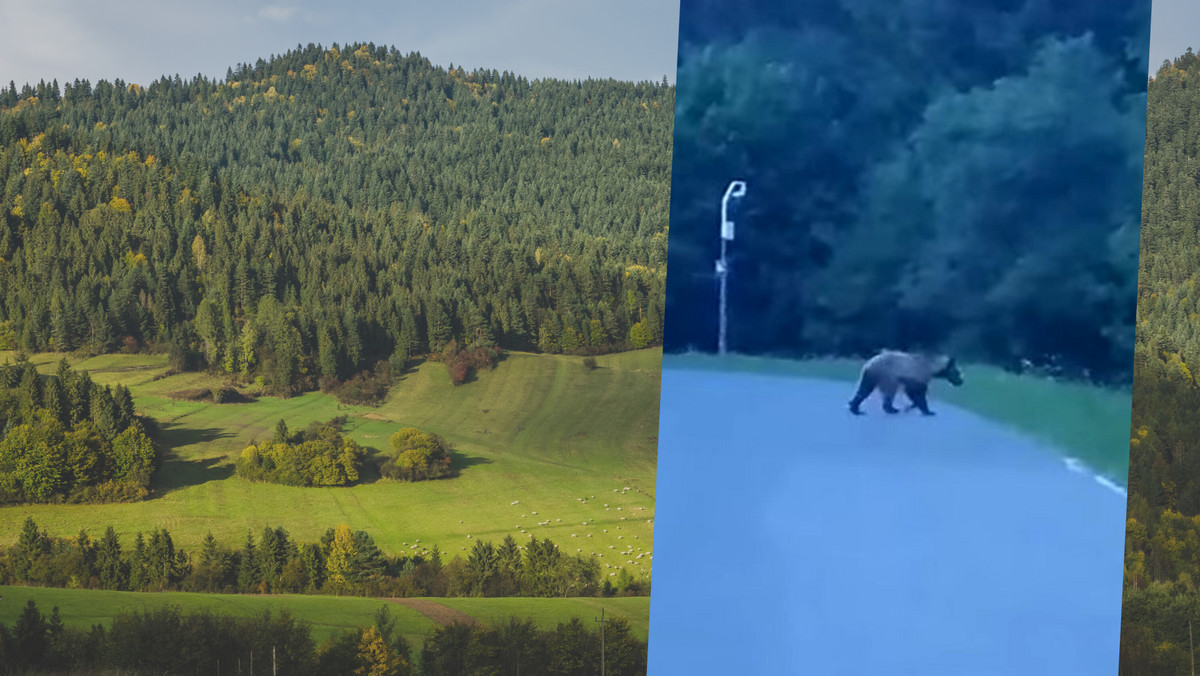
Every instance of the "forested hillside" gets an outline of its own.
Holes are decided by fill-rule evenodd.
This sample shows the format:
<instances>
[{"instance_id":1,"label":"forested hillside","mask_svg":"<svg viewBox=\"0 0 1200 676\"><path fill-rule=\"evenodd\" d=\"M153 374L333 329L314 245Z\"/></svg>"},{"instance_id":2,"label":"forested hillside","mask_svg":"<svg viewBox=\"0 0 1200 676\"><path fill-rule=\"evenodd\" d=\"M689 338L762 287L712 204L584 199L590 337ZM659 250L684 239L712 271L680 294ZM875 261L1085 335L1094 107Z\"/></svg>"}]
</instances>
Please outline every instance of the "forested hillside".
<instances>
[{"instance_id":1,"label":"forested hillside","mask_svg":"<svg viewBox=\"0 0 1200 676\"><path fill-rule=\"evenodd\" d=\"M821 0L795 6L756 0L731 13L725 3L697 0L685 3L678 82L667 351L710 350L716 341L716 286L711 275L719 247L720 196L731 179L746 179L749 191L738 211L729 285L729 349L748 354L860 356L882 348L953 350L965 359L1013 368L1030 363L1084 379L1129 384L1132 342L1150 2L1141 0L1114 3L993 0L972 3Z\"/></svg>"},{"instance_id":2,"label":"forested hillside","mask_svg":"<svg viewBox=\"0 0 1200 676\"><path fill-rule=\"evenodd\" d=\"M311 388L321 376L344 379L382 360L440 351L447 342L573 353L643 347L661 341L674 89L664 83L532 81L507 73L439 67L420 56L368 44L339 47L310 46L230 70L224 80L164 78L147 85L84 81L0 90L0 170L5 173L0 215L0 349L104 352L150 348L174 351L177 368L208 366L263 379L278 392Z\"/></svg>"},{"instance_id":3,"label":"forested hillside","mask_svg":"<svg viewBox=\"0 0 1200 676\"><path fill-rule=\"evenodd\" d=\"M1122 674L1180 674L1190 666L1189 631L1200 619L1200 480L1200 391L1194 371L1200 362L1200 305L1196 287L1200 282L1200 162L1200 57L1191 51L1159 68L1149 85L1137 328L1136 335L1121 660Z\"/></svg>"}]
</instances>

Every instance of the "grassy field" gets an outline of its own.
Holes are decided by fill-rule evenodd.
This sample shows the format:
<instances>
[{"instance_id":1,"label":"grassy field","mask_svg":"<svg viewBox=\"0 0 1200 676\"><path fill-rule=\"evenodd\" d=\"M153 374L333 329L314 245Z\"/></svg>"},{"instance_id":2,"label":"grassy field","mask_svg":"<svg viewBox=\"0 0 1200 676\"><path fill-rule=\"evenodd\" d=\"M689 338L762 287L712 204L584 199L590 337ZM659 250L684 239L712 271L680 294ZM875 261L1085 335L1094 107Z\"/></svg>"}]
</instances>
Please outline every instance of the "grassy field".
<instances>
[{"instance_id":1,"label":"grassy field","mask_svg":"<svg viewBox=\"0 0 1200 676\"><path fill-rule=\"evenodd\" d=\"M1119 485L1126 486L1128 474L1128 443L1131 409L1130 391L1111 390L1079 383L1057 382L1047 378L1015 375L992 366L965 364L960 367L964 377L964 387L955 388L945 383L936 383L931 390L932 400L943 400L1010 426L1059 449L1065 454L1078 459ZM853 382L857 380L863 362L856 360L830 359L801 361L739 356L722 358L709 355L666 355L663 368L681 368L738 371L769 375L830 379L848 382L846 401L853 395Z\"/></svg>"},{"instance_id":2,"label":"grassy field","mask_svg":"<svg viewBox=\"0 0 1200 676\"><path fill-rule=\"evenodd\" d=\"M168 605L178 606L185 612L207 610L215 613L244 616L285 610L296 618L310 623L315 641L320 642L341 631L371 625L380 606L386 604L397 629L418 652L426 635L437 625L427 616L398 602L369 598L287 595L269 596L185 593L181 592L145 593L0 586L0 622L11 627L29 599L34 599L43 615L49 615L54 606L58 606L65 625L87 628L95 624L109 625L113 617L123 612L152 609ZM623 598L553 599L514 598L498 599L426 599L422 601L443 605L466 614L489 627L512 616L532 620L540 628L549 629L574 617L581 618L591 629L603 606L606 616L627 618L634 634L643 641L647 639L650 599L646 597Z\"/></svg>"},{"instance_id":3,"label":"grassy field","mask_svg":"<svg viewBox=\"0 0 1200 676\"><path fill-rule=\"evenodd\" d=\"M155 479L153 498L139 503L111 505L46 505L0 508L0 545L13 544L27 515L55 536L75 535L82 527L97 537L111 523L129 545L134 532L166 527L181 547L194 551L209 530L225 545L240 546L248 529L258 535L266 525L282 525L300 542L315 541L329 528L343 522L371 533L381 548L391 553L420 551L436 544L448 555L465 553L475 539L549 537L566 552L596 552L607 567L621 564L652 548L661 349L597 357L599 368L587 371L578 357L512 353L494 369L465 385L452 387L443 364L424 363L404 376L379 408L340 406L334 397L315 392L289 399L263 397L251 403L217 404L176 400L170 394L222 382L206 374L180 374L154 380L168 369L164 356L105 355L74 364L103 384L129 385L138 411L159 420L167 459ZM454 447L454 461L464 471L455 479L410 484L380 480L371 460L362 482L346 488L299 488L246 482L233 474L233 460L248 443L269 438L281 417L292 430L341 414L349 415L347 434L373 451L387 451L389 436L404 425L442 434ZM50 373L60 355L35 355L31 360ZM631 571L650 566L646 556ZM0 364L12 356L0 352Z\"/></svg>"}]
</instances>

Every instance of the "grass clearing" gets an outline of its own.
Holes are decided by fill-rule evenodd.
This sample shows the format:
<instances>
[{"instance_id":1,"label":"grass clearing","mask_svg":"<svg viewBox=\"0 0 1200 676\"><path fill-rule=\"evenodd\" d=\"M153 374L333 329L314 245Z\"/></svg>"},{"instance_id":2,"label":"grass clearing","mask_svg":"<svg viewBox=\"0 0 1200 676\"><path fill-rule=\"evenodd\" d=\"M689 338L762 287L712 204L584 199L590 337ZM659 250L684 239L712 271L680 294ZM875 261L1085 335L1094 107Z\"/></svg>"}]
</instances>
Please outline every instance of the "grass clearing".
<instances>
[{"instance_id":1,"label":"grass clearing","mask_svg":"<svg viewBox=\"0 0 1200 676\"><path fill-rule=\"evenodd\" d=\"M1129 466L1128 438L1131 412L1131 393L1127 390L1118 390L1071 382L1061 382L1042 377L1016 375L992 366L965 364L960 366L964 377L964 387L956 388L940 382L932 387L931 400L943 400L1010 426L1059 449L1066 455L1077 458L1121 486L1127 485ZM848 382L846 401L850 399L862 365L860 360L836 359L790 360L737 355L724 358L698 354L664 356L664 368L677 368L734 371L776 376L830 379ZM832 402L843 409L846 402Z\"/></svg>"},{"instance_id":2,"label":"grass clearing","mask_svg":"<svg viewBox=\"0 0 1200 676\"><path fill-rule=\"evenodd\" d=\"M314 391L288 400L264 396L251 403L217 404L171 399L172 392L221 384L221 378L192 372L153 380L167 370L166 358L111 354L77 363L99 381L128 384L138 410L159 420L167 457L155 480L153 499L138 503L109 505L39 505L0 508L0 544L13 545L27 515L55 536L71 536L83 528L96 537L111 523L130 547L134 532L166 527L179 547L194 552L209 530L225 546L239 547L248 529L257 536L265 526L284 526L299 542L313 542L339 522L368 531L387 553L417 552L437 544L446 555L465 554L476 539L549 537L566 552L600 554L602 564L625 565L615 554L631 544L636 553L652 549L661 349L597 356L598 369L586 370L580 357L511 353L493 371L482 372L474 382L453 387L441 363L423 363L405 375L379 408L340 405L335 398ZM247 482L234 476L233 460L248 443L269 438L279 418L294 430L339 415L348 415L347 435L376 452L387 451L392 432L409 425L444 436L454 447L454 461L464 471L457 479L409 484L380 480L370 458L361 484L344 488L301 488ZM61 355L34 355L31 360L50 371ZM633 571L650 565L646 558Z\"/></svg>"}]
</instances>

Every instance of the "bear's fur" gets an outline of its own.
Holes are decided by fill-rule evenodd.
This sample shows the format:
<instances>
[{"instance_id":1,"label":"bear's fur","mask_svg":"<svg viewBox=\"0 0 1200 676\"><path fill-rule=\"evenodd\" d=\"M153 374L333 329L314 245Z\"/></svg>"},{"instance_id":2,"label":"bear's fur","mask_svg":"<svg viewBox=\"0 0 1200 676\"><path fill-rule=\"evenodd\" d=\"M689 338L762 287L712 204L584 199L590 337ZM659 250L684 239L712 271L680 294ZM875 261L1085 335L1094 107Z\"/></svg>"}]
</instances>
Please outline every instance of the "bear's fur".
<instances>
[{"instance_id":1,"label":"bear's fur","mask_svg":"<svg viewBox=\"0 0 1200 676\"><path fill-rule=\"evenodd\" d=\"M956 386L961 386L963 381L954 358L946 355L927 355L889 350L884 350L866 362L862 369L856 394L849 403L850 411L858 416L862 414L858 407L878 388L883 396L883 410L891 415L899 412L894 405L895 394L902 388L911 402L909 409L917 408L925 415L935 415L929 409L927 399L928 385L933 378L944 379Z\"/></svg>"}]
</instances>

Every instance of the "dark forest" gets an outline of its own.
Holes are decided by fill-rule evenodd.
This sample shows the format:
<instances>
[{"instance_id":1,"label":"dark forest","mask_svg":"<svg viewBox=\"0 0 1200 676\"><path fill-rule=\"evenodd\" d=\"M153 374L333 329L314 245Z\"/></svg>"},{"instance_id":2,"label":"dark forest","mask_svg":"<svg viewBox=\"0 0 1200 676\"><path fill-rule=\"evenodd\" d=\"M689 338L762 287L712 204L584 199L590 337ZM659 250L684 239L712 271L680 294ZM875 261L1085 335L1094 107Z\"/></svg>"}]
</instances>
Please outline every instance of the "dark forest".
<instances>
[{"instance_id":1,"label":"dark forest","mask_svg":"<svg viewBox=\"0 0 1200 676\"><path fill-rule=\"evenodd\" d=\"M749 183L731 249L729 348L738 353L790 356L860 356L883 348L948 350L974 361L1016 369L1033 365L1095 382L1129 384L1133 335L1150 2L1111 3L994 0L972 3L824 0L799 4L747 2L734 12L722 1L692 0L683 4L677 104L666 349L711 351L716 343L717 303L713 267L718 256L719 198L732 178Z\"/></svg>"}]
</instances>

